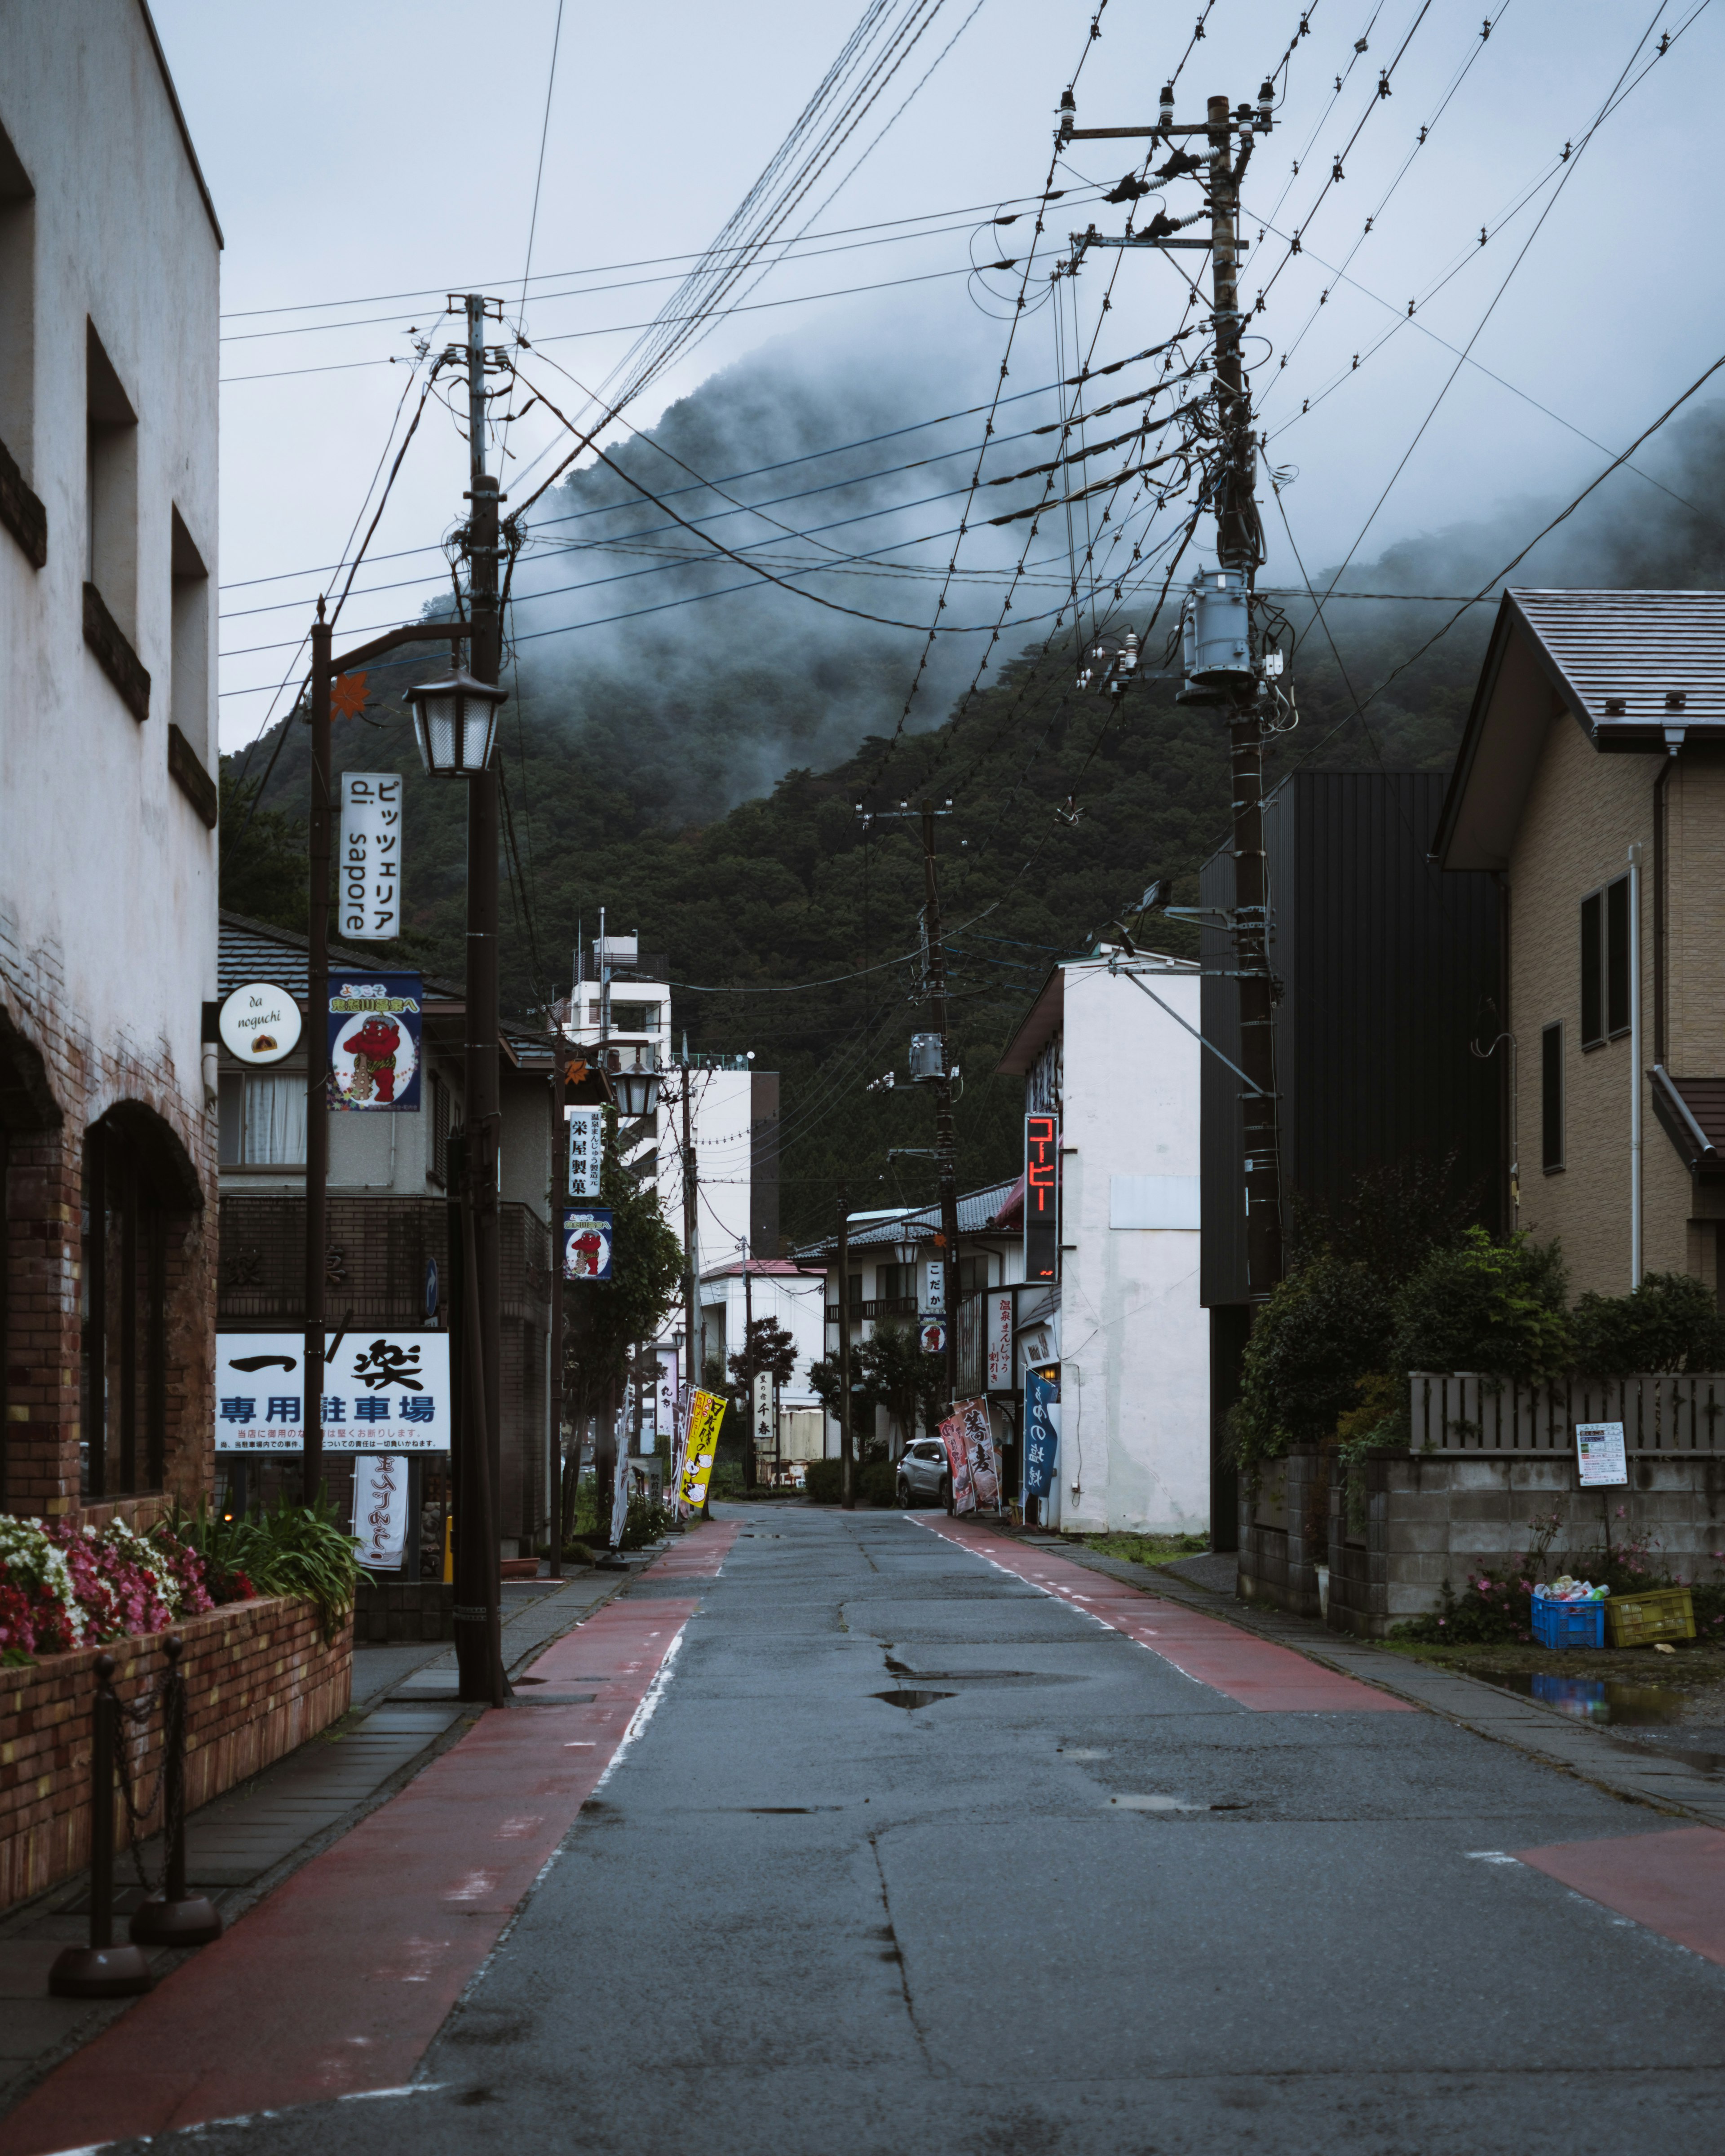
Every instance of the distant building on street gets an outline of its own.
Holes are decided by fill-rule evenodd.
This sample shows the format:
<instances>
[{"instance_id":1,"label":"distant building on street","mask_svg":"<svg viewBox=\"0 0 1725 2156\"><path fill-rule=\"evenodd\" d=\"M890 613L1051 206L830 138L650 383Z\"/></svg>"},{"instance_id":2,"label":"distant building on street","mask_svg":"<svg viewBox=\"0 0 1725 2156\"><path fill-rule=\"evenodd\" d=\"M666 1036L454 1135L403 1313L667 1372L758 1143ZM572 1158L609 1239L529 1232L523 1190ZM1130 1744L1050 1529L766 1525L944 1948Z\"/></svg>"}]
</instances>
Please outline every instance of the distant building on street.
<instances>
[{"instance_id":1,"label":"distant building on street","mask_svg":"<svg viewBox=\"0 0 1725 2156\"><path fill-rule=\"evenodd\" d=\"M54 1517L170 1491L191 1503L210 1487L216 1250L216 1084L203 1016L217 973L216 607L219 226L146 8L131 0L57 0L0 8L0 1142L6 1238L0 1279L0 1511Z\"/></svg>"},{"instance_id":2,"label":"distant building on street","mask_svg":"<svg viewBox=\"0 0 1725 2156\"><path fill-rule=\"evenodd\" d=\"M429 978L425 982L419 1112L330 1117L325 1300L332 1330L447 1331L449 1320L449 1135L463 1121L465 1004L461 990ZM559 1456L550 1421L551 1188L553 1172L552 1039L503 1028L500 1037L501 1487L496 1526L505 1556L530 1554L545 1532ZM269 1070L248 1069L223 1046L219 1054L220 1325L224 1332L295 1333L303 1329L306 1059L300 1049ZM261 979L286 990L305 1011L310 979L306 939L226 913L221 922L221 993ZM447 1454L414 1457L418 1508L440 1517L449 1502ZM352 1488L352 1457L330 1452L323 1463L332 1502L345 1507ZM331 971L375 972L377 957L331 945ZM298 1455L263 1455L265 1488L298 1475ZM439 1543L428 1576L442 1576Z\"/></svg>"},{"instance_id":3,"label":"distant building on street","mask_svg":"<svg viewBox=\"0 0 1725 2156\"><path fill-rule=\"evenodd\" d=\"M1025 1111L1055 1118L1058 1242L1055 1278L1019 1288L1014 1323L1014 1380L1021 1396L1027 1363L1055 1372L1061 1422L1056 1476L1040 1513L1045 1523L1072 1532L1204 1533L1210 1521L1208 1328L1199 1296L1199 1072L1198 969L1188 961L1115 948L1054 967L998 1066L1025 1080Z\"/></svg>"},{"instance_id":4,"label":"distant building on street","mask_svg":"<svg viewBox=\"0 0 1725 2156\"><path fill-rule=\"evenodd\" d=\"M1433 843L1445 892L1491 879L1502 892L1504 1054L1512 1147L1501 1195L1506 1217L1543 1239L1560 1237L1574 1291L1623 1295L1648 1270L1692 1274L1725 1299L1725 596L1712 591L1524 591L1505 593Z\"/></svg>"}]
</instances>

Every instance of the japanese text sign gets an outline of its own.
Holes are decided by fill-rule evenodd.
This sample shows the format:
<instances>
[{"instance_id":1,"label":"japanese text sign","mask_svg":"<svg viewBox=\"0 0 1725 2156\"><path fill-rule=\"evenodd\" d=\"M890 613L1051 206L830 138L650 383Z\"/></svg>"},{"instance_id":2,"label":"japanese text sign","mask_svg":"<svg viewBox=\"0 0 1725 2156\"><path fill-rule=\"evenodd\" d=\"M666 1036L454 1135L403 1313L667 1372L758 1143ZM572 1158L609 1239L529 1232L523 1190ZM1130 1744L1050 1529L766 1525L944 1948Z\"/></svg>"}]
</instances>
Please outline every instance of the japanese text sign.
<instances>
[{"instance_id":1,"label":"japanese text sign","mask_svg":"<svg viewBox=\"0 0 1725 2156\"><path fill-rule=\"evenodd\" d=\"M566 1110L569 1144L567 1196L571 1198L593 1199L599 1196L603 1147L603 1108L583 1106Z\"/></svg>"},{"instance_id":2,"label":"japanese text sign","mask_svg":"<svg viewBox=\"0 0 1725 2156\"><path fill-rule=\"evenodd\" d=\"M449 1392L448 1335L441 1332L394 1332L381 1335L365 1329L328 1337L320 1414L323 1448L332 1452L401 1453L448 1450L452 1443L453 1416ZM290 1452L304 1449L303 1337L295 1333L225 1333L218 1334L215 1378L215 1450L218 1452Z\"/></svg>"},{"instance_id":3,"label":"japanese text sign","mask_svg":"<svg viewBox=\"0 0 1725 2156\"><path fill-rule=\"evenodd\" d=\"M380 973L366 980L341 976L331 978L328 1009L329 1104L332 1111L416 1112L419 1111L423 987L418 973Z\"/></svg>"},{"instance_id":4,"label":"japanese text sign","mask_svg":"<svg viewBox=\"0 0 1725 2156\"><path fill-rule=\"evenodd\" d=\"M1012 1348L1014 1297L1009 1291L988 1294L983 1303L984 1348L986 1361L985 1385L989 1391L1012 1389L1014 1382Z\"/></svg>"},{"instance_id":5,"label":"japanese text sign","mask_svg":"<svg viewBox=\"0 0 1725 2156\"><path fill-rule=\"evenodd\" d=\"M387 1570L399 1570L404 1560L408 1527L409 1463L405 1455L357 1455L355 1460L352 1535L364 1545L358 1555L362 1564Z\"/></svg>"},{"instance_id":6,"label":"japanese text sign","mask_svg":"<svg viewBox=\"0 0 1725 2156\"><path fill-rule=\"evenodd\" d=\"M687 1431L681 1447L682 1464L677 1493L680 1509L685 1517L701 1510L705 1503L726 1403L722 1397L698 1389L692 1394Z\"/></svg>"},{"instance_id":7,"label":"japanese text sign","mask_svg":"<svg viewBox=\"0 0 1725 2156\"><path fill-rule=\"evenodd\" d=\"M1628 1483L1624 1424L1618 1422L1578 1423L1575 1427L1580 1486L1625 1486Z\"/></svg>"},{"instance_id":8,"label":"japanese text sign","mask_svg":"<svg viewBox=\"0 0 1725 2156\"><path fill-rule=\"evenodd\" d=\"M1024 1479L1025 1496L1046 1497L1053 1486L1058 1458L1060 1409L1060 1389L1055 1368L1032 1366L1026 1368L1024 1390Z\"/></svg>"},{"instance_id":9,"label":"japanese text sign","mask_svg":"<svg viewBox=\"0 0 1725 2156\"><path fill-rule=\"evenodd\" d=\"M919 1316L928 1317L946 1315L946 1267L943 1257L923 1261L919 1285Z\"/></svg>"},{"instance_id":10,"label":"japanese text sign","mask_svg":"<svg viewBox=\"0 0 1725 2156\"><path fill-rule=\"evenodd\" d=\"M1058 1278L1060 1194L1058 1116L1046 1112L1030 1112L1025 1117L1024 1219L1024 1232L1025 1279L1030 1281L1051 1281Z\"/></svg>"},{"instance_id":11,"label":"japanese text sign","mask_svg":"<svg viewBox=\"0 0 1725 2156\"><path fill-rule=\"evenodd\" d=\"M399 933L402 861L403 781L399 773L347 772L341 774L338 844L338 933L343 940L392 940Z\"/></svg>"}]
</instances>

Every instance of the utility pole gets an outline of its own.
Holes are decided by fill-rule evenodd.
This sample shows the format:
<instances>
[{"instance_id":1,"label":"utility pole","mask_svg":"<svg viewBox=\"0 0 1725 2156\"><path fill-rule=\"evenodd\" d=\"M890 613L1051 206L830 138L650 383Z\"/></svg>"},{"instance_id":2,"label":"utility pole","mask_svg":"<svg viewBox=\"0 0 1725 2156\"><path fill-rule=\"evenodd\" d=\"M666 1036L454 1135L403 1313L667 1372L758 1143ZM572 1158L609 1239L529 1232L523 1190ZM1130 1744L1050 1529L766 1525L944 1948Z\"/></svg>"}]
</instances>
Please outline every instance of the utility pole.
<instances>
[{"instance_id":1,"label":"utility pole","mask_svg":"<svg viewBox=\"0 0 1725 2156\"><path fill-rule=\"evenodd\" d=\"M497 779L490 763L469 778L464 1133L472 1255L466 1290L475 1312L468 1332L480 1365L468 1385L476 1413L467 1438L474 1473L458 1527L454 1625L460 1699L501 1701L500 1551L494 1525L501 1506L501 1279L497 1172L500 1126L498 1050L499 839ZM476 293L465 297L470 475L466 542L471 624L470 670L476 680L495 685L501 669L498 604L499 482L486 471L485 300Z\"/></svg>"},{"instance_id":2,"label":"utility pole","mask_svg":"<svg viewBox=\"0 0 1725 2156\"><path fill-rule=\"evenodd\" d=\"M697 1164L691 1134L691 1075L685 1034L681 1102L681 1143L685 1270L684 1274L684 1306L686 1384L691 1403L701 1378L696 1327L698 1297L697 1245L698 1214Z\"/></svg>"},{"instance_id":3,"label":"utility pole","mask_svg":"<svg viewBox=\"0 0 1725 2156\"><path fill-rule=\"evenodd\" d=\"M326 1221L329 1130L327 1091L328 1052L328 936L331 804L331 736L332 624L325 619L325 600L321 593L311 632L308 993L305 1035L307 1052L307 1109L305 1147L304 1330L301 1370L303 1437L301 1503L309 1507L316 1502L321 1481L321 1440L326 1334Z\"/></svg>"},{"instance_id":4,"label":"utility pole","mask_svg":"<svg viewBox=\"0 0 1725 2156\"><path fill-rule=\"evenodd\" d=\"M848 1184L841 1179L839 1187L839 1209L838 1304L841 1483L841 1504L844 1510L855 1509L850 1322L849 1279Z\"/></svg>"},{"instance_id":5,"label":"utility pole","mask_svg":"<svg viewBox=\"0 0 1725 2156\"><path fill-rule=\"evenodd\" d=\"M1262 688L1255 679L1246 696L1235 699L1230 724L1233 819L1235 946L1239 990L1241 1067L1253 1087L1242 1095L1249 1292L1254 1300L1266 1298L1283 1273L1280 1154L1274 1045L1274 1009L1268 948L1268 887L1263 828ZM1253 495L1255 440L1240 348L1243 322L1238 303L1238 182L1253 142L1248 108L1238 165L1231 158L1231 117L1225 97L1208 100L1215 386L1223 450L1216 502L1218 565L1239 574L1245 592L1247 624L1260 554L1260 534Z\"/></svg>"},{"instance_id":6,"label":"utility pole","mask_svg":"<svg viewBox=\"0 0 1725 2156\"><path fill-rule=\"evenodd\" d=\"M1212 95L1203 122L1174 123L1173 86L1163 89L1156 126L1078 129L1069 91L1063 103L1060 142L1104 137L1146 137L1173 148L1176 136L1207 138L1209 239L1075 234L1081 244L1134 249L1209 248L1212 259L1214 394L1220 449L1210 469L1219 571L1189 598L1189 648L1198 654L1188 701L1222 706L1229 711L1235 883L1232 923L1240 1004L1240 1067L1249 1084L1241 1096L1250 1296L1262 1301L1282 1277L1281 1184L1275 1068L1272 979L1268 952L1269 907L1262 809L1265 690L1262 665L1251 655L1250 613L1262 542L1253 489L1255 454L1250 385L1240 359L1243 322L1238 296L1240 183L1258 136L1271 131L1274 86L1262 84L1256 108Z\"/></svg>"},{"instance_id":7,"label":"utility pole","mask_svg":"<svg viewBox=\"0 0 1725 2156\"><path fill-rule=\"evenodd\" d=\"M947 983L935 848L935 819L938 813L932 799L921 803L928 949L928 987L935 1028L940 1038L941 1068L936 1088L937 1176L942 1225L947 1403L956 1399L958 1383L957 1305L958 1266L958 1224L955 1134L952 1110L952 1061L947 1026Z\"/></svg>"},{"instance_id":8,"label":"utility pole","mask_svg":"<svg viewBox=\"0 0 1725 2156\"><path fill-rule=\"evenodd\" d=\"M568 1181L568 1142L566 1116L567 1067L564 1038L553 1007L552 1016L553 1065L551 1079L552 1132L552 1174L548 1216L552 1225L551 1337L548 1412L551 1436L550 1457L547 1463L548 1573L551 1578L561 1578L563 1537L563 1450L564 1332L562 1238L561 1225ZM571 1019L579 990L578 980L572 989Z\"/></svg>"},{"instance_id":9,"label":"utility pole","mask_svg":"<svg viewBox=\"0 0 1725 2156\"><path fill-rule=\"evenodd\" d=\"M757 1444L753 1418L756 1371L753 1360L751 1247L748 1237L742 1238L742 1263L745 1294L745 1333L743 1348L747 1380L747 1397L743 1416L749 1432L746 1470L747 1486L752 1490L757 1485Z\"/></svg>"}]
</instances>

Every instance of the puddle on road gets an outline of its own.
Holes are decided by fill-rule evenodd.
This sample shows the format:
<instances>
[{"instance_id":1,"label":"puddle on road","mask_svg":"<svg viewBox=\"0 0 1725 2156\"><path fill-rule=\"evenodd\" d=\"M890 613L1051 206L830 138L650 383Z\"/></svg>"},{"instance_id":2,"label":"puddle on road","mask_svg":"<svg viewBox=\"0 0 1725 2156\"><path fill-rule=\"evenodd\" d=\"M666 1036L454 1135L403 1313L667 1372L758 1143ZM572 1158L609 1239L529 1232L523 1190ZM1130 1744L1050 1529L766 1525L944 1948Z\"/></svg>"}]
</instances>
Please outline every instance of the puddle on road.
<instances>
[{"instance_id":1,"label":"puddle on road","mask_svg":"<svg viewBox=\"0 0 1725 2156\"><path fill-rule=\"evenodd\" d=\"M916 1689L900 1688L872 1695L876 1698L906 1711L916 1711L955 1695L949 1692Z\"/></svg>"},{"instance_id":2,"label":"puddle on road","mask_svg":"<svg viewBox=\"0 0 1725 2156\"><path fill-rule=\"evenodd\" d=\"M1495 1673L1475 1672L1488 1683L1522 1694L1578 1719L1596 1723L1639 1726L1669 1724L1683 1719L1686 1694L1673 1687L1630 1684L1614 1680L1562 1676L1539 1671Z\"/></svg>"}]
</instances>

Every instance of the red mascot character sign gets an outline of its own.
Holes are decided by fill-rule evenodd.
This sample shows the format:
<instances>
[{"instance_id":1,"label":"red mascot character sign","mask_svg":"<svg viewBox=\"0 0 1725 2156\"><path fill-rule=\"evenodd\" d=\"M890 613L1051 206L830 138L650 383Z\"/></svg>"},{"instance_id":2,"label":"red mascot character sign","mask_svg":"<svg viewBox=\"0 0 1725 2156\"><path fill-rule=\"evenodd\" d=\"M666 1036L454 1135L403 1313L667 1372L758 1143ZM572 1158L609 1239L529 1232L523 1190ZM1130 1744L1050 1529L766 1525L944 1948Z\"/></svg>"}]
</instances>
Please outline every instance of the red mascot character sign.
<instances>
[{"instance_id":1,"label":"red mascot character sign","mask_svg":"<svg viewBox=\"0 0 1725 2156\"><path fill-rule=\"evenodd\" d=\"M330 1101L332 1109L357 1111L417 1111L420 1105L420 1033L422 989L418 975L380 974L367 981L332 980L329 1006Z\"/></svg>"}]
</instances>

